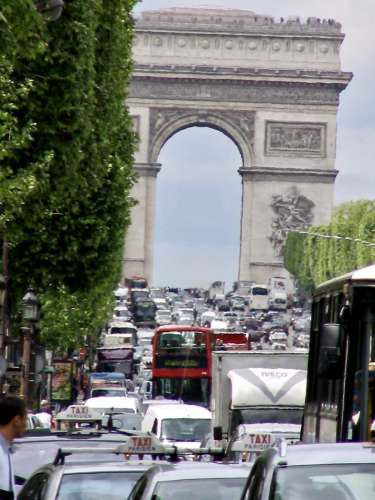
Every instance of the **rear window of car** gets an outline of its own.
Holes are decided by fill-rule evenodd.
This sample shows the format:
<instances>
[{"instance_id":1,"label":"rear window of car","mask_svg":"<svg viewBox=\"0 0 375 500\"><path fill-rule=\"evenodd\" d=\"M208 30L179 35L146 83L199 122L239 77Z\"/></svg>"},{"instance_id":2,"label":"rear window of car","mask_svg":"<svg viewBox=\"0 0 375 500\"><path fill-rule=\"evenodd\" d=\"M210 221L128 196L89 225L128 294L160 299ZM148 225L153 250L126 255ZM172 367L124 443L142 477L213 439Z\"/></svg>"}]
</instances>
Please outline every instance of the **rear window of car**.
<instances>
[{"instance_id":1,"label":"rear window of car","mask_svg":"<svg viewBox=\"0 0 375 500\"><path fill-rule=\"evenodd\" d=\"M92 500L100 498L108 500L123 500L128 497L135 483L142 474L142 471L136 472L99 472L85 473L65 474L62 479L56 500Z\"/></svg>"},{"instance_id":2,"label":"rear window of car","mask_svg":"<svg viewBox=\"0 0 375 500\"><path fill-rule=\"evenodd\" d=\"M222 500L240 498L243 489L247 478L215 478L209 479L201 478L185 480L168 481L162 481L158 482L153 493L153 498L168 500L191 500L196 498L202 500Z\"/></svg>"},{"instance_id":3,"label":"rear window of car","mask_svg":"<svg viewBox=\"0 0 375 500\"><path fill-rule=\"evenodd\" d=\"M375 479L375 463L365 464L332 464L304 466L295 466L283 467L276 470L273 487L273 493L270 500L286 499L291 500L303 499L308 500L324 500L328 499L347 500L368 500L374 497Z\"/></svg>"}]
</instances>

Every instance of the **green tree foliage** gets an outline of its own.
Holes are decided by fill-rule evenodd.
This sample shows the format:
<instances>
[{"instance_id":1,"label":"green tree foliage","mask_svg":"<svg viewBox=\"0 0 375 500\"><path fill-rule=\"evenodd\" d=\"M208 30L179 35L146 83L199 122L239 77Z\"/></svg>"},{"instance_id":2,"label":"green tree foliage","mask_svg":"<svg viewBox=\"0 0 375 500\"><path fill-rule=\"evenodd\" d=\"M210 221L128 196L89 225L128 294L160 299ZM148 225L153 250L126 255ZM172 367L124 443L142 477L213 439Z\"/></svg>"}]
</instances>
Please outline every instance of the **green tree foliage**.
<instances>
[{"instance_id":1,"label":"green tree foliage","mask_svg":"<svg viewBox=\"0 0 375 500\"><path fill-rule=\"evenodd\" d=\"M375 248L359 242L364 241L375 243L375 200L362 200L353 202L348 202L341 205L335 210L331 223L327 226L311 226L308 232L321 234L321 237L296 233L289 233L284 250L284 264L291 274L295 276L302 287L310 289L327 280L355 269L375 263ZM344 237L348 239L339 239L334 236Z\"/></svg>"},{"instance_id":2,"label":"green tree foliage","mask_svg":"<svg viewBox=\"0 0 375 500\"><path fill-rule=\"evenodd\" d=\"M131 69L131 48L133 33L133 21L130 14L135 0L66 0L63 14L58 22L44 24L37 12L33 0L1 0L1 36L6 45L4 68L1 72L1 98L7 115L0 115L1 159L6 161L6 169L1 168L0 187L2 233L11 243L10 265L11 293L15 309L29 282L39 290L43 309L42 336L52 345L72 345L91 330L96 332L109 313L111 292L120 278L124 237L129 221L131 204L130 193L134 180L132 165L135 139L125 101ZM12 135L12 141L3 140Z\"/></svg>"}]
</instances>

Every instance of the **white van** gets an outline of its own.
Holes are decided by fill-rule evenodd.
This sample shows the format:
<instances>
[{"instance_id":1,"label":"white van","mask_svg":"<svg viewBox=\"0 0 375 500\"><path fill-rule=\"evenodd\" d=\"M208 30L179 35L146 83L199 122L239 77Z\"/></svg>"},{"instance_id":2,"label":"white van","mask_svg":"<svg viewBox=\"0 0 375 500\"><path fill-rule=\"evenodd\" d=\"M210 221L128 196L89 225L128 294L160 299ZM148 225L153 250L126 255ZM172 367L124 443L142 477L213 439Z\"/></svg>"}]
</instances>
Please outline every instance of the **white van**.
<instances>
[{"instance_id":1,"label":"white van","mask_svg":"<svg viewBox=\"0 0 375 500\"><path fill-rule=\"evenodd\" d=\"M163 442L172 444L179 448L199 449L204 438L209 434L211 425L211 412L203 407L185 404L165 404L159 405L155 404L148 407L142 423L142 432L150 432Z\"/></svg>"}]
</instances>

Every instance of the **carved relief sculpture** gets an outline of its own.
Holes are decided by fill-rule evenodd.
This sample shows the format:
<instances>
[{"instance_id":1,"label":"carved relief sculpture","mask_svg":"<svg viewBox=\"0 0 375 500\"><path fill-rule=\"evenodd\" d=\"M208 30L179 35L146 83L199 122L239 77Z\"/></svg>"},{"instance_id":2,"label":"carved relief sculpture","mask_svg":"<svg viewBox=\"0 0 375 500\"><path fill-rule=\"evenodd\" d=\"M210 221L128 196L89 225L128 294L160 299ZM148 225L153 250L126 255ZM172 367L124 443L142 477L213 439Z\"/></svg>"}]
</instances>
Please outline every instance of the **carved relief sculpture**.
<instances>
[{"instance_id":1,"label":"carved relief sculpture","mask_svg":"<svg viewBox=\"0 0 375 500\"><path fill-rule=\"evenodd\" d=\"M298 123L288 123L266 122L266 149L265 153L268 155L276 155L293 156L297 154L299 156L315 156L324 157L326 153L325 142L326 128L326 124Z\"/></svg>"},{"instance_id":2,"label":"carved relief sculpture","mask_svg":"<svg viewBox=\"0 0 375 500\"><path fill-rule=\"evenodd\" d=\"M272 220L272 234L270 240L274 248L275 256L280 257L283 253L283 248L289 231L304 228L312 224L313 218L313 213L314 203L306 197L300 193L296 186L292 186L284 195L274 195L272 198L271 208L275 214Z\"/></svg>"}]
</instances>

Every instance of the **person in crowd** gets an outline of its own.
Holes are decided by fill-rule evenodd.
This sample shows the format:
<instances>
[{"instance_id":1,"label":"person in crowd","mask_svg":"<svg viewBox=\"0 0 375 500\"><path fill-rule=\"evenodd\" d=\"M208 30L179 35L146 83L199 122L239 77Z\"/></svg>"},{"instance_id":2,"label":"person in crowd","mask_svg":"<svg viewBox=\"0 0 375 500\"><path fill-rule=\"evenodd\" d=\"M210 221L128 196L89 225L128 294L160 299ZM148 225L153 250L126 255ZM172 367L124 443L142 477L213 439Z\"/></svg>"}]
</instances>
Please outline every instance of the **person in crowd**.
<instances>
[{"instance_id":1,"label":"person in crowd","mask_svg":"<svg viewBox=\"0 0 375 500\"><path fill-rule=\"evenodd\" d=\"M71 385L71 404L75 404L77 401L78 396L79 392L79 383L77 379L77 378L74 377L72 380Z\"/></svg>"},{"instance_id":2,"label":"person in crowd","mask_svg":"<svg viewBox=\"0 0 375 500\"><path fill-rule=\"evenodd\" d=\"M52 417L51 412L48 401L46 400L42 400L40 406L40 410L39 412L35 414L41 423L43 427L43 428L47 428L50 429L51 427L51 419Z\"/></svg>"},{"instance_id":3,"label":"person in crowd","mask_svg":"<svg viewBox=\"0 0 375 500\"><path fill-rule=\"evenodd\" d=\"M15 396L6 395L0 398L0 500L13 500L15 497L15 490L14 475L11 456L11 445L14 439L23 435L26 429L27 421L27 408L25 402L21 399Z\"/></svg>"},{"instance_id":4,"label":"person in crowd","mask_svg":"<svg viewBox=\"0 0 375 500\"><path fill-rule=\"evenodd\" d=\"M216 350L226 350L226 346L225 346L223 341L222 339L218 339L216 342Z\"/></svg>"}]
</instances>

